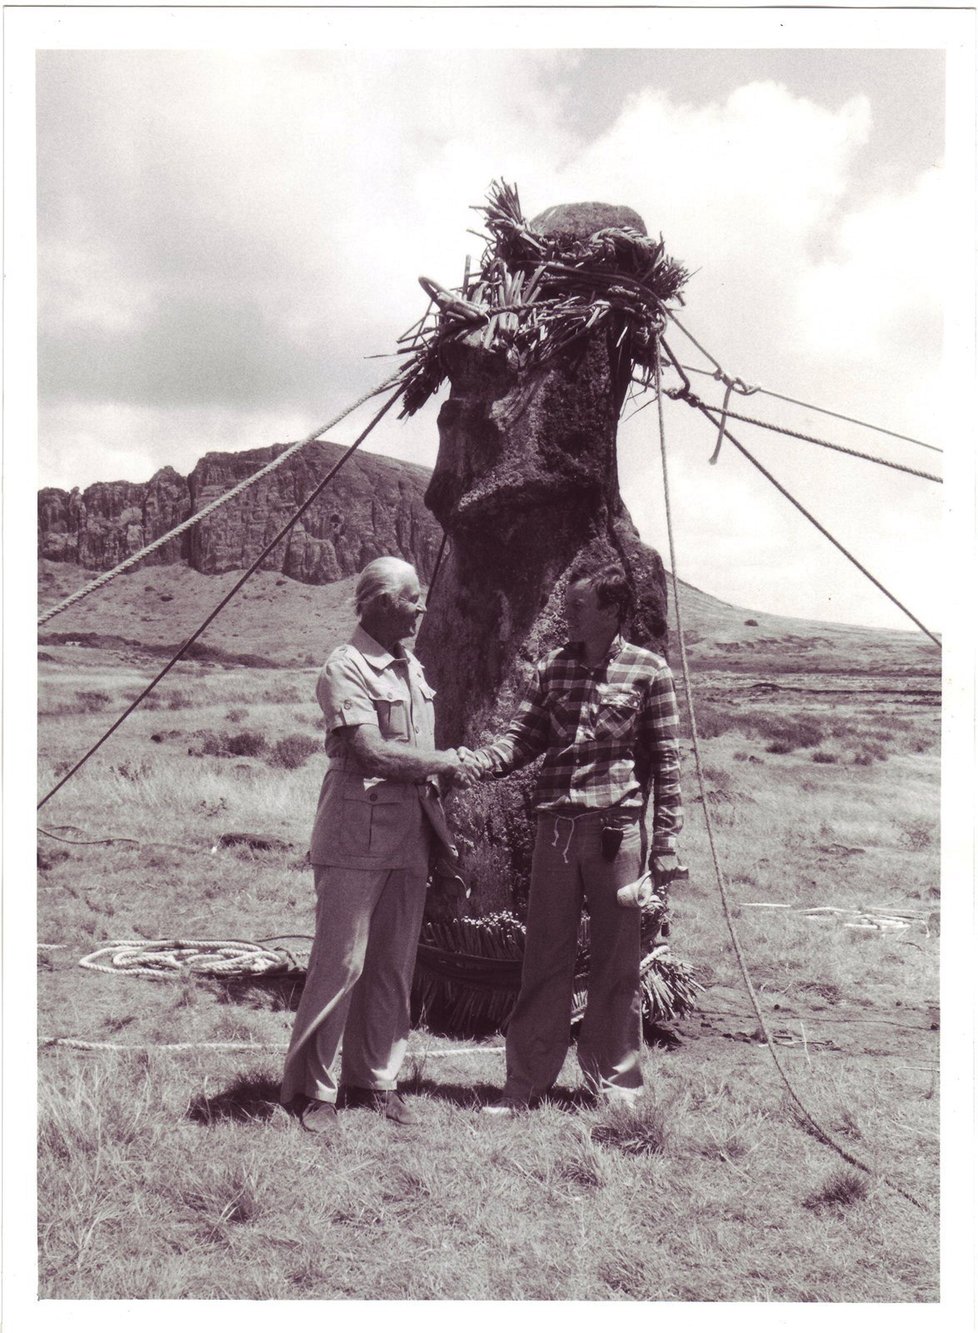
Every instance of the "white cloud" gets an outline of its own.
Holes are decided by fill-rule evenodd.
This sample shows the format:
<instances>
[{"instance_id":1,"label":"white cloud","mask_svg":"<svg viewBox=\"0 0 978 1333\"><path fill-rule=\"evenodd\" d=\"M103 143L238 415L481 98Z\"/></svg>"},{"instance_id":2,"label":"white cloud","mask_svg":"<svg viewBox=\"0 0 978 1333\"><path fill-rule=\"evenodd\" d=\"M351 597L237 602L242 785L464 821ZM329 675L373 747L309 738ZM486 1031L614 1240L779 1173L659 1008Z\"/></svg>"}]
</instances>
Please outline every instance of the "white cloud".
<instances>
[{"instance_id":1,"label":"white cloud","mask_svg":"<svg viewBox=\"0 0 978 1333\"><path fill-rule=\"evenodd\" d=\"M488 52L64 52L42 57L40 86L41 479L63 485L128 474L138 480L166 461L186 472L207 448L242 448L300 437L391 372L395 362L365 358L387 350L424 309L417 274L457 284L467 253L479 257L477 204L494 176L518 183L528 216L562 200L601 198L635 207L676 257L695 270L682 319L732 375L910 433L925 433L938 353L932 263L918 248L939 231L942 185L933 171L911 193L852 203L857 159L873 132L871 99L858 95L830 109L772 82L747 83L726 98L694 106L650 89L626 102L614 124L590 143L571 124L565 97L586 98L574 53ZM812 603L811 579L785 565L781 552L800 541L794 518L745 464L703 470L711 428L695 417L679 431L690 459L676 463L676 488L696 523L688 578L722 595ZM775 471L822 515L845 528L867 526L860 482L795 445L774 453ZM664 541L658 484L629 462L633 426L621 436L623 486L646 540ZM434 403L414 422L384 425L369 446L430 465L437 446ZM885 483L879 493L907 517L910 536L930 531L931 510ZM766 403L767 417L836 439L837 425ZM675 330L672 344L684 360L703 365L703 357ZM901 559L883 522L875 526L891 569ZM888 445L850 430L843 440L884 453ZM709 402L720 396L704 380L696 387ZM653 411L638 419L651 432Z\"/></svg>"},{"instance_id":2,"label":"white cloud","mask_svg":"<svg viewBox=\"0 0 978 1333\"><path fill-rule=\"evenodd\" d=\"M947 278L946 222L948 203L942 172L936 169L923 173L911 194L877 199L841 219L836 230L834 256L814 265L799 282L797 316L808 349L815 355L851 358L858 361L890 360L895 353L923 355L933 364L938 353L942 298Z\"/></svg>"}]
</instances>

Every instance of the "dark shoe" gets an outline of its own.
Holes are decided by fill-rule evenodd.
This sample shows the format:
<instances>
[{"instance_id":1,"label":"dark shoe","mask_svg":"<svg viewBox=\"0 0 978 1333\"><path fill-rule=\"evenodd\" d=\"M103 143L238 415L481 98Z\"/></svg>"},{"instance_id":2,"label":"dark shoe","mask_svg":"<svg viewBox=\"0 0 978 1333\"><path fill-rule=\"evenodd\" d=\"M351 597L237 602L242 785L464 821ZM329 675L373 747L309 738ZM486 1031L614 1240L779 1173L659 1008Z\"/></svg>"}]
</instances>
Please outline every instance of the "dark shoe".
<instances>
[{"instance_id":1,"label":"dark shoe","mask_svg":"<svg viewBox=\"0 0 978 1333\"><path fill-rule=\"evenodd\" d=\"M319 1134L329 1134L334 1132L337 1126L337 1109L334 1103L310 1099L299 1113L300 1122L303 1128L309 1132Z\"/></svg>"},{"instance_id":2,"label":"dark shoe","mask_svg":"<svg viewBox=\"0 0 978 1333\"><path fill-rule=\"evenodd\" d=\"M367 1089L350 1087L346 1091L346 1105L368 1107L381 1113L388 1119L401 1126L412 1126L420 1123L420 1117L405 1102L396 1089Z\"/></svg>"}]
</instances>

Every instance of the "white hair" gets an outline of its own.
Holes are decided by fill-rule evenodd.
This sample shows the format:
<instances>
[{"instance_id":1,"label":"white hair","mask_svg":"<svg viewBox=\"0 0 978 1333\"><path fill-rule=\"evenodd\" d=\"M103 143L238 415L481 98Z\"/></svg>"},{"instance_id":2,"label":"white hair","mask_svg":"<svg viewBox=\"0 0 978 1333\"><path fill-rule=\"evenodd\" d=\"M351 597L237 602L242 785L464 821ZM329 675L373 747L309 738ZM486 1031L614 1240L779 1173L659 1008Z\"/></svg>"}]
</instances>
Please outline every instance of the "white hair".
<instances>
[{"instance_id":1,"label":"white hair","mask_svg":"<svg viewBox=\"0 0 978 1333\"><path fill-rule=\"evenodd\" d=\"M361 572L356 585L355 596L356 614L360 620L369 607L382 596L387 595L395 597L401 592L408 578L416 575L416 570L411 564L397 557L383 556L368 563Z\"/></svg>"}]
</instances>

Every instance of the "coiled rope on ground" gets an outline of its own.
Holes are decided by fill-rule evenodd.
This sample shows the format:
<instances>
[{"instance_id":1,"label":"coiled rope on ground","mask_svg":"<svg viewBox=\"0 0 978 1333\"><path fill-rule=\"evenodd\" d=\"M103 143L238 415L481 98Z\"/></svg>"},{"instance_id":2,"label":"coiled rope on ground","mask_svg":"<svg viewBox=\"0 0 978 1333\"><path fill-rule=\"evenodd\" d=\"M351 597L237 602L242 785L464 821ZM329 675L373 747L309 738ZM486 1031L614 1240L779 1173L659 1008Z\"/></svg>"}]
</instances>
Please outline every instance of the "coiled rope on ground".
<instances>
[{"instance_id":1,"label":"coiled rope on ground","mask_svg":"<svg viewBox=\"0 0 978 1333\"><path fill-rule=\"evenodd\" d=\"M79 967L111 974L150 977L156 979L177 979L188 974L214 978L271 976L303 971L289 950L271 949L257 942L234 940L139 939L111 941L79 960Z\"/></svg>"}]
</instances>

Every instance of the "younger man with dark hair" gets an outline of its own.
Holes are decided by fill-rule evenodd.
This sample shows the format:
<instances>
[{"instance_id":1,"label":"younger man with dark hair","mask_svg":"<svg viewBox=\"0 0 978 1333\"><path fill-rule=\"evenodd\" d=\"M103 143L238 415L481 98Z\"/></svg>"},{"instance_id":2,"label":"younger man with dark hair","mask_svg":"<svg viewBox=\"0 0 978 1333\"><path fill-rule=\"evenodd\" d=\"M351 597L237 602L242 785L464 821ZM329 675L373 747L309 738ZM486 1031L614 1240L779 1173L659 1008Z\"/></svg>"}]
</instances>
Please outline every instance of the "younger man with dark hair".
<instances>
[{"instance_id":1,"label":"younger man with dark hair","mask_svg":"<svg viewBox=\"0 0 978 1333\"><path fill-rule=\"evenodd\" d=\"M537 829L531 873L526 944L520 993L506 1033L507 1077L500 1102L484 1109L488 1114L511 1114L536 1102L555 1082L567 1053L579 924L583 903L589 910L591 955L587 1008L576 1046L587 1088L613 1101L630 1103L641 1091L640 907L619 905L616 891L641 877L648 853L643 813L651 795L653 807L650 867L656 884L668 882L676 868L676 839L683 821L679 782L678 719L672 673L662 656L627 643L619 633L631 603L627 579L619 565L576 565L570 572L564 605L569 642L539 662L517 714L506 732L475 752L460 750L461 759L481 778L501 777L544 755L534 795Z\"/></svg>"}]
</instances>

